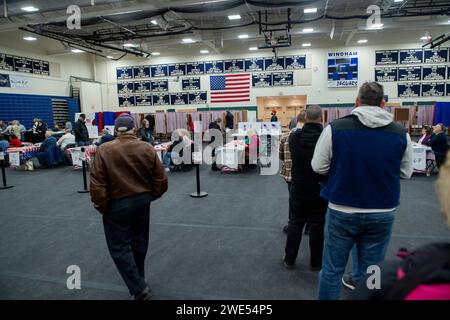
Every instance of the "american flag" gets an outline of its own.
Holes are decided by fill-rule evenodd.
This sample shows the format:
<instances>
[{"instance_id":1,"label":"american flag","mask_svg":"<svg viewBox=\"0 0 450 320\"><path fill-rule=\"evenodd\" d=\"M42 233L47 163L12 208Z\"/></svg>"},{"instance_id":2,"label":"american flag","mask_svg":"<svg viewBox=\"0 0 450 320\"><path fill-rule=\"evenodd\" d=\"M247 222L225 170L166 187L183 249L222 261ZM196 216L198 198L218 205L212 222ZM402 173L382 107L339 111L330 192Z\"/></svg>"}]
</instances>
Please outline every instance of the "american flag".
<instances>
[{"instance_id":1,"label":"american flag","mask_svg":"<svg viewBox=\"0 0 450 320\"><path fill-rule=\"evenodd\" d=\"M250 73L245 73L243 74L231 74L214 76L210 76L210 87L211 103L218 103L241 102L250 102Z\"/></svg>"}]
</instances>

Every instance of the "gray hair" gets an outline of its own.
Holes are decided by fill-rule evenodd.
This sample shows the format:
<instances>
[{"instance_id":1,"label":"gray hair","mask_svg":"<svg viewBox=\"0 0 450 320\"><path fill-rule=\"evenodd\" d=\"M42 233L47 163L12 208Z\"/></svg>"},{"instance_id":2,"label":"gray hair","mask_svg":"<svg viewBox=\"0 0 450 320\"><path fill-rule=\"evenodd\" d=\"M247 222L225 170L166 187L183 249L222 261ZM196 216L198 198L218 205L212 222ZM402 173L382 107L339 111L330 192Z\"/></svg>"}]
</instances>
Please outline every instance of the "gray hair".
<instances>
[{"instance_id":1,"label":"gray hair","mask_svg":"<svg viewBox=\"0 0 450 320\"><path fill-rule=\"evenodd\" d=\"M215 122L220 123L221 123L222 119L219 117L215 119Z\"/></svg>"},{"instance_id":2,"label":"gray hair","mask_svg":"<svg viewBox=\"0 0 450 320\"><path fill-rule=\"evenodd\" d=\"M358 99L362 105L373 106L380 106L382 101L383 101L384 95L384 91L383 86L376 82L366 82L360 87L358 95Z\"/></svg>"},{"instance_id":3,"label":"gray hair","mask_svg":"<svg viewBox=\"0 0 450 320\"><path fill-rule=\"evenodd\" d=\"M320 106L316 105L311 105L313 106L309 106L306 110L306 118L307 122L321 122L322 118L322 110Z\"/></svg>"}]
</instances>

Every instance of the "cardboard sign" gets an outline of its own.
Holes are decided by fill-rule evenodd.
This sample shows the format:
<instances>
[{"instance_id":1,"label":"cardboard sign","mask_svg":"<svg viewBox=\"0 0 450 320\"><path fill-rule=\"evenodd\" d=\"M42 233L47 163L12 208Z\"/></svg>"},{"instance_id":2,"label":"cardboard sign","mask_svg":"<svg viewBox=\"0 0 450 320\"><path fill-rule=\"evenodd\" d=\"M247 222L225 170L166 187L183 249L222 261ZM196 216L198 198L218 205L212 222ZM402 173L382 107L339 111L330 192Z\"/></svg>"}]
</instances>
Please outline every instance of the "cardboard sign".
<instances>
[{"instance_id":1,"label":"cardboard sign","mask_svg":"<svg viewBox=\"0 0 450 320\"><path fill-rule=\"evenodd\" d=\"M13 153L9 153L9 161L12 167L13 166L19 167L20 165L20 153L18 152L11 152Z\"/></svg>"},{"instance_id":2,"label":"cardboard sign","mask_svg":"<svg viewBox=\"0 0 450 320\"><path fill-rule=\"evenodd\" d=\"M78 166L80 167L82 166L82 162L85 158L85 156L84 152L80 152L82 151L78 148L74 149L73 149L71 153L72 162L74 166Z\"/></svg>"}]
</instances>

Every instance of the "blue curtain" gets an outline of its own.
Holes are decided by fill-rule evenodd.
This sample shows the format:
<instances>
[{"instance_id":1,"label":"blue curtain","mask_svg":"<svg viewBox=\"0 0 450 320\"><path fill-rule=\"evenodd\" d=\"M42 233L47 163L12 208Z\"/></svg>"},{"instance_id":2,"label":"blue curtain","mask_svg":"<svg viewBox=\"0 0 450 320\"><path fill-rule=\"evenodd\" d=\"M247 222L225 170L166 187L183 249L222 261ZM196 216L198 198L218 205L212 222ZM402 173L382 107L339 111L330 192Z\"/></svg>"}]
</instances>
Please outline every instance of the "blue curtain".
<instances>
[{"instance_id":1,"label":"blue curtain","mask_svg":"<svg viewBox=\"0 0 450 320\"><path fill-rule=\"evenodd\" d=\"M437 123L441 123L446 126L450 126L450 102L436 102L435 107L434 119L433 124L436 125Z\"/></svg>"}]
</instances>

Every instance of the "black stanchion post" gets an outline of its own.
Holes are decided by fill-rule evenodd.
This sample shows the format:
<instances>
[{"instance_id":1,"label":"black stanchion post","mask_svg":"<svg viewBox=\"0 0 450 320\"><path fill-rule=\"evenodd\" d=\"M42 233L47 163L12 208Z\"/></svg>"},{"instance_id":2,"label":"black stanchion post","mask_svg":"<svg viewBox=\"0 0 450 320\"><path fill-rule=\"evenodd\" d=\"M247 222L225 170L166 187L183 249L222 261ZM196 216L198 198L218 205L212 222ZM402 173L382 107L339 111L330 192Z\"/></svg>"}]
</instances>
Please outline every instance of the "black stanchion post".
<instances>
[{"instance_id":1,"label":"black stanchion post","mask_svg":"<svg viewBox=\"0 0 450 320\"><path fill-rule=\"evenodd\" d=\"M196 164L196 185L197 191L191 194L190 196L196 198L206 197L207 196L207 192L201 191L200 186L200 176L199 169L200 165L198 164Z\"/></svg>"},{"instance_id":2,"label":"black stanchion post","mask_svg":"<svg viewBox=\"0 0 450 320\"><path fill-rule=\"evenodd\" d=\"M82 162L83 180L83 185L84 189L77 192L80 193L89 193L89 191L87 185L86 167L86 162L84 154L85 150L85 148L83 147L81 148L82 156Z\"/></svg>"},{"instance_id":3,"label":"black stanchion post","mask_svg":"<svg viewBox=\"0 0 450 320\"><path fill-rule=\"evenodd\" d=\"M0 167L1 165L2 177L3 186L0 186L0 189L9 189L13 187L12 185L7 185L6 178L5 168L4 163L5 165L5 161L3 158L0 162L1 162Z\"/></svg>"}]
</instances>

